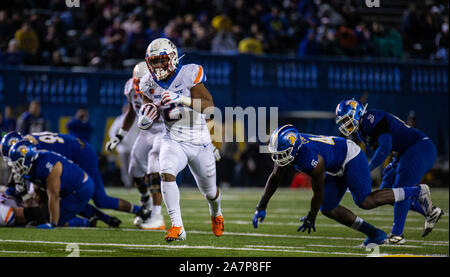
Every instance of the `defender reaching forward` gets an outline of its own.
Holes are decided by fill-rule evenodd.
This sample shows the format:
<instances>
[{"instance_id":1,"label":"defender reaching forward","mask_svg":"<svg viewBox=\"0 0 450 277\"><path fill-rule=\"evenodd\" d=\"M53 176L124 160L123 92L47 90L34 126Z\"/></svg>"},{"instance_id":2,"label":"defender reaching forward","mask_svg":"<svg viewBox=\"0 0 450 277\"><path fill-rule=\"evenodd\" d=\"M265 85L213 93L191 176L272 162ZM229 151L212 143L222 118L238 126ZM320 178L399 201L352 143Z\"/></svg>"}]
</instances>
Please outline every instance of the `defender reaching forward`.
<instances>
[{"instance_id":1,"label":"defender reaching forward","mask_svg":"<svg viewBox=\"0 0 450 277\"><path fill-rule=\"evenodd\" d=\"M293 125L284 125L273 132L270 139L269 150L275 163L273 172L268 178L264 193L257 206L253 220L254 227L257 228L258 220L262 221L265 217L265 211L270 198L275 191L288 165L311 176L313 195L310 210L306 217L302 218L303 224L297 231L315 230L315 221L319 208L324 215L348 227L352 228L365 234L368 238L363 242L363 246L370 244L383 244L387 238L385 232L371 225L355 215L349 210L339 204L348 188L351 192L355 203L362 209L372 209L382 205L389 204L407 199L418 199L422 207L431 206L431 201L429 195L429 189L427 185L412 187L379 190L371 193L371 178L367 160L360 148L353 141L338 137L320 136L300 133Z\"/></svg>"},{"instance_id":2,"label":"defender reaching forward","mask_svg":"<svg viewBox=\"0 0 450 277\"><path fill-rule=\"evenodd\" d=\"M418 185L425 173L433 167L436 156L436 148L432 141L422 132L417 129L411 127L398 118L386 112L379 110L366 111L367 105L363 106L360 102L354 99L341 101L336 108L336 121L342 134L348 136L356 132L357 138L376 150L369 164L369 169L373 170L383 163L392 151L396 152L398 156L383 172L383 182L379 188L391 188L412 187ZM408 210L411 209L421 214L426 218L422 236L423 237L430 233L444 212L438 207L428 207L424 209L416 202L412 200L406 200L394 204L394 223L389 237L390 243L396 243L401 244L405 242L403 232Z\"/></svg>"},{"instance_id":3,"label":"defender reaching forward","mask_svg":"<svg viewBox=\"0 0 450 277\"><path fill-rule=\"evenodd\" d=\"M139 215L135 219L134 224L145 230L165 230L165 224L164 219L161 213L161 194L159 170L160 170L159 161L159 157L161 138L164 133L164 126L162 120L157 120L149 130L140 130L139 134L133 146L130 156L129 173L133 180L141 196L141 204L148 209L152 210L150 218L143 220ZM145 61L137 64L134 68L132 77L127 82L124 89L124 93L128 100L129 107L121 128L116 135L108 141L105 147L107 151L112 151L122 140L127 134L135 120L143 103L142 95L139 91L139 80L149 72ZM147 174L148 183L145 180ZM150 192L148 184L150 183Z\"/></svg>"},{"instance_id":4,"label":"defender reaching forward","mask_svg":"<svg viewBox=\"0 0 450 277\"><path fill-rule=\"evenodd\" d=\"M224 225L220 205L220 191L216 184L216 169L214 151L209 131L207 127L204 114L214 106L213 99L203 83L206 79L202 66L194 64L184 65L178 68L178 55L176 47L170 40L161 38L150 42L146 52L146 60L150 73L141 79L140 88L144 96L145 105L141 107L138 123L140 129L153 128L152 124L162 116L166 129L162 139L159 160L160 164L161 186L163 197L172 225L165 237L166 242L186 239L186 233L183 226L180 208L180 195L176 180L176 175L188 165L196 181L198 188L208 201L211 215L213 233L217 236L222 236Z\"/></svg>"}]
</instances>

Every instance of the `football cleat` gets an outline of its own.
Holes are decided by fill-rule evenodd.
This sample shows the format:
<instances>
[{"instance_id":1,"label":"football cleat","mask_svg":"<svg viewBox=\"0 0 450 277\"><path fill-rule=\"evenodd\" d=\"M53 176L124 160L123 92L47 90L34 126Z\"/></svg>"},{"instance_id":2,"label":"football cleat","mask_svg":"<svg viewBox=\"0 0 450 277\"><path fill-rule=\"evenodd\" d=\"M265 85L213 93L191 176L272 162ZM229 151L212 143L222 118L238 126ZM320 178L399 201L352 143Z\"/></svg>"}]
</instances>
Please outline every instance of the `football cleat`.
<instances>
[{"instance_id":1,"label":"football cleat","mask_svg":"<svg viewBox=\"0 0 450 277\"><path fill-rule=\"evenodd\" d=\"M154 215L144 221L140 224L140 228L146 230L165 230L165 224L164 219L162 215Z\"/></svg>"},{"instance_id":2,"label":"football cleat","mask_svg":"<svg viewBox=\"0 0 450 277\"><path fill-rule=\"evenodd\" d=\"M436 224L442 216L445 213L440 208L433 206L430 214L426 219L424 228L422 233L422 237L424 237L428 235L433 229Z\"/></svg>"},{"instance_id":3,"label":"football cleat","mask_svg":"<svg viewBox=\"0 0 450 277\"><path fill-rule=\"evenodd\" d=\"M431 214L432 208L432 204L430 190L428 185L424 184L421 184L419 185L421 190L419 195L417 199L422 208L428 216Z\"/></svg>"},{"instance_id":4,"label":"football cleat","mask_svg":"<svg viewBox=\"0 0 450 277\"><path fill-rule=\"evenodd\" d=\"M93 216L88 219L88 223L89 227L95 227L97 226L97 222L99 218L98 217L94 215L95 216Z\"/></svg>"},{"instance_id":5,"label":"football cleat","mask_svg":"<svg viewBox=\"0 0 450 277\"><path fill-rule=\"evenodd\" d=\"M211 217L212 225L212 230L215 236L219 237L222 235L224 228L224 221L222 215L220 215L216 217Z\"/></svg>"},{"instance_id":6,"label":"football cleat","mask_svg":"<svg viewBox=\"0 0 450 277\"><path fill-rule=\"evenodd\" d=\"M182 225L178 227L176 226L172 226L168 231L165 237L164 238L166 241L167 242L177 241L186 240L186 233Z\"/></svg>"},{"instance_id":7,"label":"football cleat","mask_svg":"<svg viewBox=\"0 0 450 277\"><path fill-rule=\"evenodd\" d=\"M390 233L388 237L388 244L393 245L401 245L405 244L406 240L404 238L403 234L401 235L395 235L391 233Z\"/></svg>"},{"instance_id":8,"label":"football cleat","mask_svg":"<svg viewBox=\"0 0 450 277\"><path fill-rule=\"evenodd\" d=\"M149 218L151 214L151 210L146 208L144 207L146 206L142 206L140 210L138 212L133 222L135 226L139 227L143 222Z\"/></svg>"},{"instance_id":9,"label":"football cleat","mask_svg":"<svg viewBox=\"0 0 450 277\"><path fill-rule=\"evenodd\" d=\"M388 238L385 232L381 230L378 230L377 235L374 237L373 238L367 237L365 241L360 245L356 246L356 248L365 248L369 246L374 244L379 245L385 244L386 243Z\"/></svg>"}]
</instances>

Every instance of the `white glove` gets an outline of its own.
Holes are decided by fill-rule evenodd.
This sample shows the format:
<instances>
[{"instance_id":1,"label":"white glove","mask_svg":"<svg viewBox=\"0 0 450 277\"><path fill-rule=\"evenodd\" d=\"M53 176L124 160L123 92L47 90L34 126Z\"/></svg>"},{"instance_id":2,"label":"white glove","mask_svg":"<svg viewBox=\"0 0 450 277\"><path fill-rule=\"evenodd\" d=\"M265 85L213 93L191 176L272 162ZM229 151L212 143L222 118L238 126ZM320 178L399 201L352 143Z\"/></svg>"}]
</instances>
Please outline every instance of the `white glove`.
<instances>
[{"instance_id":1,"label":"white glove","mask_svg":"<svg viewBox=\"0 0 450 277\"><path fill-rule=\"evenodd\" d=\"M164 105L177 104L181 104L186 106L190 106L192 101L193 100L189 97L183 96L170 91L164 91L161 96L161 104Z\"/></svg>"},{"instance_id":2,"label":"white glove","mask_svg":"<svg viewBox=\"0 0 450 277\"><path fill-rule=\"evenodd\" d=\"M144 130L149 128L152 124L153 122L158 116L159 115L157 106L155 104L151 103L147 103L147 104L142 105L139 111L138 126L139 128Z\"/></svg>"},{"instance_id":3,"label":"white glove","mask_svg":"<svg viewBox=\"0 0 450 277\"><path fill-rule=\"evenodd\" d=\"M221 160L221 157L219 149L218 149L212 144L214 156L216 161L217 162Z\"/></svg>"},{"instance_id":4,"label":"white glove","mask_svg":"<svg viewBox=\"0 0 450 277\"><path fill-rule=\"evenodd\" d=\"M109 152L115 149L117 145L121 142L128 132L124 130L121 128L117 134L106 143L105 148L106 151Z\"/></svg>"}]
</instances>

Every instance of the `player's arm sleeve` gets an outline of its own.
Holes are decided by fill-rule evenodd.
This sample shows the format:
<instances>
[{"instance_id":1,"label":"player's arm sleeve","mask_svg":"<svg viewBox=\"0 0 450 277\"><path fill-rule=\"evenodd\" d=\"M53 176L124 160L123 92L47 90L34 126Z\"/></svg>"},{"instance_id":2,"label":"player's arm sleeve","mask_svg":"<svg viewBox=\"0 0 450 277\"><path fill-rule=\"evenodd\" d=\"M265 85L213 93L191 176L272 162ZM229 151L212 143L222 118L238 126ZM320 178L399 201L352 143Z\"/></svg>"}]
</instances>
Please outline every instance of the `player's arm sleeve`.
<instances>
[{"instance_id":1,"label":"player's arm sleeve","mask_svg":"<svg viewBox=\"0 0 450 277\"><path fill-rule=\"evenodd\" d=\"M60 179L62 172L62 164L59 162L57 162L50 171L50 173L46 179L47 192L48 200L48 208L50 216L50 223L57 225L59 220L60 214L60 201L59 197L61 184Z\"/></svg>"},{"instance_id":2,"label":"player's arm sleeve","mask_svg":"<svg viewBox=\"0 0 450 277\"><path fill-rule=\"evenodd\" d=\"M309 174L311 177L311 183L313 192L313 196L311 200L310 207L310 213L315 217L319 211L322 204L325 181L325 164L322 156L317 154L317 162L314 162L314 168Z\"/></svg>"},{"instance_id":3,"label":"player's arm sleeve","mask_svg":"<svg viewBox=\"0 0 450 277\"><path fill-rule=\"evenodd\" d=\"M370 162L369 163L369 167L370 171L371 171L381 165L391 152L392 150L392 137L390 133L387 119L384 116L376 125L373 129L371 133L373 138L376 142L377 147L375 152Z\"/></svg>"},{"instance_id":4,"label":"player's arm sleeve","mask_svg":"<svg viewBox=\"0 0 450 277\"><path fill-rule=\"evenodd\" d=\"M284 176L286 169L286 167L280 167L275 164L274 163L274 168L272 172L268 178L264 191L264 192L256 208L257 211L265 210L270 199L277 189L279 184L281 181L283 176Z\"/></svg>"},{"instance_id":5,"label":"player's arm sleeve","mask_svg":"<svg viewBox=\"0 0 450 277\"><path fill-rule=\"evenodd\" d=\"M383 163L392 151L392 136L388 133L382 133L378 138L378 146L370 162L369 163L369 167L370 171L372 171Z\"/></svg>"}]
</instances>

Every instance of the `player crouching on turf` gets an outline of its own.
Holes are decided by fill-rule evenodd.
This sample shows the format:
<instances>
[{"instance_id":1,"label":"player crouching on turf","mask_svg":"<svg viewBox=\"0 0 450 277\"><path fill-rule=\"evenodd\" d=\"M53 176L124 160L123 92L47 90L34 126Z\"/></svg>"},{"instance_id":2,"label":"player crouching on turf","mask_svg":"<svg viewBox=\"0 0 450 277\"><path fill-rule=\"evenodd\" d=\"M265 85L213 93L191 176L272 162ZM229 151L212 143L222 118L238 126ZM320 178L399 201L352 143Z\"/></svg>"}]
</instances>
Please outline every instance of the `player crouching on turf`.
<instances>
[{"instance_id":1,"label":"player crouching on turf","mask_svg":"<svg viewBox=\"0 0 450 277\"><path fill-rule=\"evenodd\" d=\"M267 181L264 193L258 204L252 221L255 228L257 228L258 221L262 222L265 218L267 204L275 191L288 165L311 176L313 195L311 202L310 210L307 215L300 220L304 222L297 231L315 231L315 221L319 208L324 215L346 226L361 232L368 236L360 247L365 247L371 244L382 244L386 242L387 236L385 232L373 226L354 214L349 210L339 204L348 188L351 192L355 203L362 209L372 209L385 204L390 204L407 199L417 199L422 207L431 206L431 200L428 186L424 185L412 187L389 189L383 189L371 192L371 178L367 158L358 146L353 141L338 137L322 136L301 133L292 125L284 125L273 132L270 139L269 149L274 163L274 169Z\"/></svg>"},{"instance_id":2,"label":"player crouching on turf","mask_svg":"<svg viewBox=\"0 0 450 277\"><path fill-rule=\"evenodd\" d=\"M366 111L367 103L364 107L360 102L354 99L340 101L336 108L336 122L339 126L339 130L343 135L348 136L355 134L358 139L367 145L376 150L369 164L369 171L374 170L384 162L391 152L396 152L398 156L384 169L382 183L379 188L393 188L417 186L427 171L433 167L437 153L435 145L423 132L408 125L397 117L389 113L379 110ZM412 199L399 202L394 204L394 222L389 239L390 244L401 244L405 243L403 232L407 214L410 209L422 214L426 218L422 238L431 232L438 221L444 213L441 208L429 206L424 208Z\"/></svg>"},{"instance_id":3,"label":"player crouching on turf","mask_svg":"<svg viewBox=\"0 0 450 277\"><path fill-rule=\"evenodd\" d=\"M92 196L94 191L94 184L91 178L80 168L62 156L50 151L43 150L39 150L29 141L24 139L16 143L9 151L8 156L13 168L13 172L32 182L45 190L48 198L48 202L49 223L36 226L39 228L52 229L57 226L90 227L90 221L77 217L76 215L83 212Z\"/></svg>"}]
</instances>

